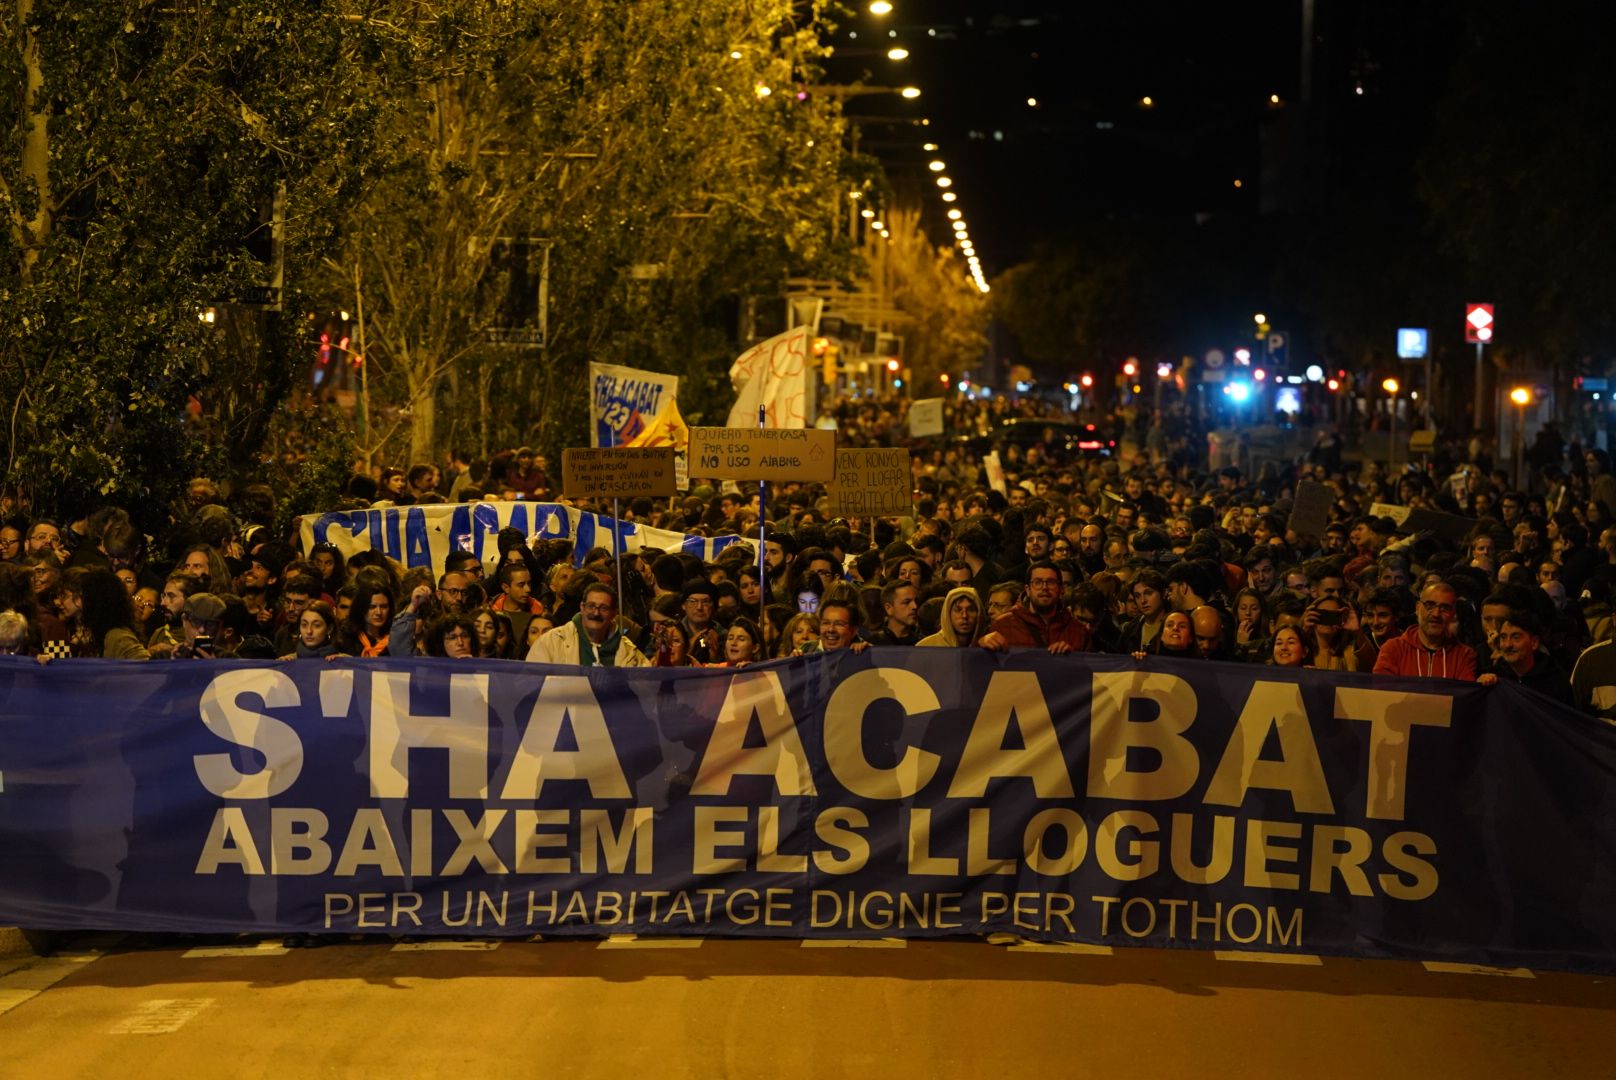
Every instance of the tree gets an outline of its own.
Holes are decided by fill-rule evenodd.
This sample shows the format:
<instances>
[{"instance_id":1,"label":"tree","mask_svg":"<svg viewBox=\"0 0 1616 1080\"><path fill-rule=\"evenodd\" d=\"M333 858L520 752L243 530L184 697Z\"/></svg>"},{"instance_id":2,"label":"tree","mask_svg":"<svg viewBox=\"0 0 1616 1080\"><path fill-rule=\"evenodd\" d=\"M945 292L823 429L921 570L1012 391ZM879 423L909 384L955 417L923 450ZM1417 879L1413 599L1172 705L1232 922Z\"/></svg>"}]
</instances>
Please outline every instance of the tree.
<instances>
[{"instance_id":1,"label":"tree","mask_svg":"<svg viewBox=\"0 0 1616 1080\"><path fill-rule=\"evenodd\" d=\"M1490 0L1465 6L1465 45L1452 66L1447 91L1437 107L1434 135L1418 163L1419 191L1444 249L1457 258L1465 295L1455 292L1450 310L1458 317L1458 301L1484 299L1498 303L1503 347L1545 358L1616 350L1616 317L1609 300L1609 283L1616 278L1616 256L1606 238L1616 226L1616 209L1608 195L1616 181L1616 149L1605 135L1616 121L1616 107L1607 85L1604 49L1611 18L1608 6L1584 1L1548 20L1533 6L1507 0Z\"/></svg>"},{"instance_id":2,"label":"tree","mask_svg":"<svg viewBox=\"0 0 1616 1080\"><path fill-rule=\"evenodd\" d=\"M1200 225L1132 219L1081 221L1068 234L1045 243L1031 260L1007 269L994 283L992 310L1012 332L1029 359L1061 377L1077 366L1101 364L1128 355L1168 359L1227 343L1251 332L1249 308L1252 298L1267 295L1261 272L1261 241L1250 228L1216 221Z\"/></svg>"},{"instance_id":3,"label":"tree","mask_svg":"<svg viewBox=\"0 0 1616 1080\"><path fill-rule=\"evenodd\" d=\"M264 12L212 1L166 8L129 0L84 5L23 0L0 15L8 93L1 111L0 197L8 227L0 236L0 298L11 316L0 327L0 485L41 510L75 515L97 501L117 501L153 519L191 470L207 462L245 464L289 375L298 332L267 313L244 314L239 305L267 285L268 208L278 190L298 209L282 230L280 251L291 279L323 241L345 180L325 170L331 142L363 143L366 124L328 74L349 62L356 35L344 18L308 7ZM222 324L237 327L244 351L227 356L218 332Z\"/></svg>"},{"instance_id":4,"label":"tree","mask_svg":"<svg viewBox=\"0 0 1616 1080\"><path fill-rule=\"evenodd\" d=\"M965 262L950 248L938 249L921 227L921 213L915 208L898 207L886 212L885 221L892 238L872 240L870 255L873 273L887 275L893 301L911 320L905 327L905 360L917 387L936 386L938 375L976 366L986 346L987 297L972 284Z\"/></svg>"},{"instance_id":5,"label":"tree","mask_svg":"<svg viewBox=\"0 0 1616 1080\"><path fill-rule=\"evenodd\" d=\"M714 332L714 314L724 297L777 290L791 268L835 259L828 219L843 165L836 104L791 92L817 74L814 20L795 25L792 3L680 0L658 5L569 3L494 5L466 0L388 6L382 18L393 32L364 74L367 99L389 103L385 152L369 165L364 198L344 222L344 253L326 281L329 295L344 296L357 264L364 287L370 374L375 393L408 409L410 460L428 460L450 431L487 427L507 443L574 444L584 433L586 364L590 358L687 373L699 384L729 351L728 335ZM542 351L491 344L483 336L506 285L498 257L514 241L548 252L549 331Z\"/></svg>"}]
</instances>

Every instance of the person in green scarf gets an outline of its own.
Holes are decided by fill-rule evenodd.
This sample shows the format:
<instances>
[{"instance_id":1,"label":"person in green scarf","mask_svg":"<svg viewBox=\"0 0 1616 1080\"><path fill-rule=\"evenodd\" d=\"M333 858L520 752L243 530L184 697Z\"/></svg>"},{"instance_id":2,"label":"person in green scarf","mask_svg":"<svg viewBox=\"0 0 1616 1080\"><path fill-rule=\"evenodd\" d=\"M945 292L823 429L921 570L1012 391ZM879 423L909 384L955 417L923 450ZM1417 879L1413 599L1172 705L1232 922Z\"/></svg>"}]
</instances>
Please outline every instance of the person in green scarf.
<instances>
[{"instance_id":1,"label":"person in green scarf","mask_svg":"<svg viewBox=\"0 0 1616 1080\"><path fill-rule=\"evenodd\" d=\"M577 615L542 635L532 646L527 655L528 662L590 667L645 667L651 664L633 642L623 635L618 620L618 598L614 588L606 584L593 584L587 588Z\"/></svg>"}]
</instances>

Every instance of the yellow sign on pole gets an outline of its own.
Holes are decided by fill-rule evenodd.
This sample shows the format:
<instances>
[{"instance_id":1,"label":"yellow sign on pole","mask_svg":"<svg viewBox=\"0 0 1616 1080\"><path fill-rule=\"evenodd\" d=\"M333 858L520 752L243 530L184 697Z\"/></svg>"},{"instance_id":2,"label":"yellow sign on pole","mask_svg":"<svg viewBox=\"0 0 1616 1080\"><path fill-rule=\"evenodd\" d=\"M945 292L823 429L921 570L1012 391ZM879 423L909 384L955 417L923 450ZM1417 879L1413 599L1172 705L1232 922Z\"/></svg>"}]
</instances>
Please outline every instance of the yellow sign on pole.
<instances>
[{"instance_id":1,"label":"yellow sign on pole","mask_svg":"<svg viewBox=\"0 0 1616 1080\"><path fill-rule=\"evenodd\" d=\"M568 496L579 497L633 498L640 497L666 498L677 494L673 446L640 448L568 448L562 454L563 490Z\"/></svg>"},{"instance_id":2,"label":"yellow sign on pole","mask_svg":"<svg viewBox=\"0 0 1616 1080\"><path fill-rule=\"evenodd\" d=\"M835 432L810 428L755 429L744 428L691 427L688 470L693 477L739 480L829 482L835 477Z\"/></svg>"}]
</instances>

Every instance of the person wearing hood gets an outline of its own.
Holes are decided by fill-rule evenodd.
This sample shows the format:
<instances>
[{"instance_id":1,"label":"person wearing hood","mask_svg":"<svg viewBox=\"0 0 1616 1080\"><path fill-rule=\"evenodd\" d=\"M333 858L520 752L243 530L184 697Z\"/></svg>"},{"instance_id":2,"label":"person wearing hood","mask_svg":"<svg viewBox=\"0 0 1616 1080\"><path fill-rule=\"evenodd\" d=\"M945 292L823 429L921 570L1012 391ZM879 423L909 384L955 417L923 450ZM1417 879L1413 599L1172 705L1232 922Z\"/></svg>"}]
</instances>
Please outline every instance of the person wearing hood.
<instances>
[{"instance_id":1,"label":"person wearing hood","mask_svg":"<svg viewBox=\"0 0 1616 1080\"><path fill-rule=\"evenodd\" d=\"M1055 655L1090 649L1091 637L1088 627L1074 619L1061 603L1061 579L1059 570L1051 562L1041 561L1030 566L1025 599L994 619L989 631L977 643L982 647L994 651L1003 651L1015 647L1044 648Z\"/></svg>"},{"instance_id":2,"label":"person wearing hood","mask_svg":"<svg viewBox=\"0 0 1616 1080\"><path fill-rule=\"evenodd\" d=\"M1570 681L1564 669L1549 652L1541 648L1543 633L1541 624L1531 612L1515 611L1505 617L1498 629L1497 640L1498 655L1476 679L1479 684L1490 686L1503 682L1512 681L1567 705L1573 704Z\"/></svg>"},{"instance_id":3,"label":"person wearing hood","mask_svg":"<svg viewBox=\"0 0 1616 1080\"><path fill-rule=\"evenodd\" d=\"M617 623L617 595L615 589L605 584L594 584L586 587L578 613L571 619L548 631L533 644L526 659L530 662L591 667L647 667L651 664L630 639L625 637Z\"/></svg>"},{"instance_id":4,"label":"person wearing hood","mask_svg":"<svg viewBox=\"0 0 1616 1080\"><path fill-rule=\"evenodd\" d=\"M1444 582L1434 582L1425 588L1418 603L1416 624L1402 635L1384 643L1372 668L1375 675L1409 676L1474 681L1477 674L1476 654L1472 648L1455 640L1453 628L1457 613L1457 591Z\"/></svg>"},{"instance_id":5,"label":"person wearing hood","mask_svg":"<svg viewBox=\"0 0 1616 1080\"><path fill-rule=\"evenodd\" d=\"M920 647L965 647L973 645L982 626L982 612L980 598L971 586L960 586L949 591L944 600L943 615L938 632L923 638L916 644Z\"/></svg>"}]
</instances>

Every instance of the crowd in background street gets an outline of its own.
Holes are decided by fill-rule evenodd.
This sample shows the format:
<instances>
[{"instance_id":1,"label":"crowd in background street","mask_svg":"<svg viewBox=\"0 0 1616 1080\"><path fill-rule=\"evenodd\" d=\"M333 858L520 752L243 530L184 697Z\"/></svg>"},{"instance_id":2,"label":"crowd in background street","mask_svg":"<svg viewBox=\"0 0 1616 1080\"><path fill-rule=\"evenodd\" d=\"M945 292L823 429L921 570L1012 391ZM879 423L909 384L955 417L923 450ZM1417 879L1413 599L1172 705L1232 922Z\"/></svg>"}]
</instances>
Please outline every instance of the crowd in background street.
<instances>
[{"instance_id":1,"label":"crowd in background street","mask_svg":"<svg viewBox=\"0 0 1616 1080\"><path fill-rule=\"evenodd\" d=\"M15 514L0 524L0 652L52 657L297 659L426 655L618 666L738 666L783 657L873 646L1099 651L1153 657L1519 684L1616 722L1616 659L1611 602L1616 585L1616 480L1605 452L1562 441L1551 427L1533 446L1530 482L1520 491L1480 445L1395 474L1376 461L1353 462L1329 427L1300 460L1266 462L1256 472L1207 466L1204 441L1178 423L1136 418L1147 439L1077 452L1051 427L1031 439L996 439L1006 419L1070 417L1030 398L951 401L941 437L911 441L899 399L834 400L823 409L843 444L911 446L915 515L874 521L831 517L822 485L772 484L762 505L756 487L698 480L685 498L629 501L623 517L685 534L743 536L709 563L682 552L592 550L575 566L573 542L501 531L491 573L472 552L452 552L441 569L406 568L376 551L298 550L295 537L272 534L278 491L254 484L225 497L210 479L197 478L160 537L146 537L121 508L103 507L71 523ZM335 509L512 498L562 500L547 457L522 446L477 463L455 451L442 463L355 473ZM1298 485L1310 480L1329 489L1328 521L1315 533L1297 533L1290 520ZM991 483L983 456L997 449L1004 479Z\"/></svg>"}]
</instances>

